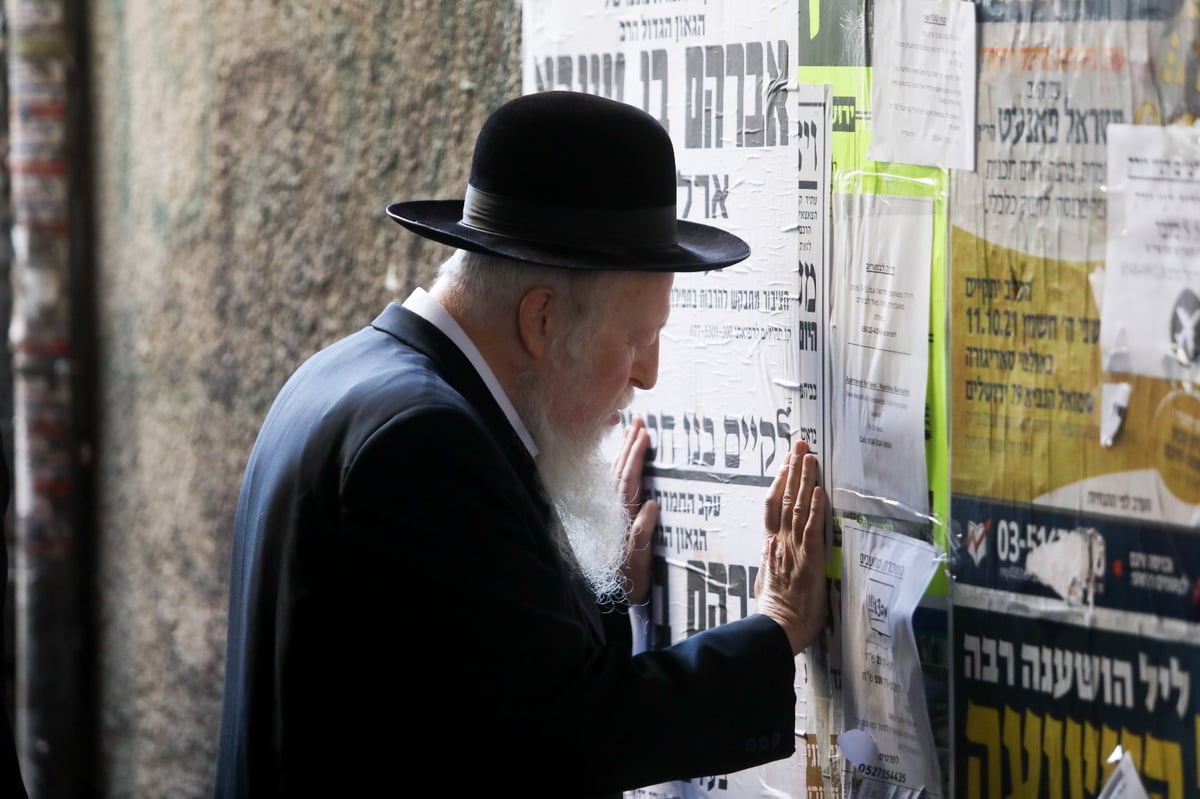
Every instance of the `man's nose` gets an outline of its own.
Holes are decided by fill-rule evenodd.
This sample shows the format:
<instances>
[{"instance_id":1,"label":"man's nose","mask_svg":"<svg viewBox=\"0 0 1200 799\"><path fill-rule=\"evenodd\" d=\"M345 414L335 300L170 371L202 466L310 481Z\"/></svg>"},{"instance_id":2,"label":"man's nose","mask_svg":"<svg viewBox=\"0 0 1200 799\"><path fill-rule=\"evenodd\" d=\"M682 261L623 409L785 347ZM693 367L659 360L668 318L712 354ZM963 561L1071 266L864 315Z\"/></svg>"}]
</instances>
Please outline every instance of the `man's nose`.
<instances>
[{"instance_id":1,"label":"man's nose","mask_svg":"<svg viewBox=\"0 0 1200 799\"><path fill-rule=\"evenodd\" d=\"M634 363L631 371L630 382L636 387L646 391L653 388L657 381L659 354L659 343L657 338L653 345L641 350Z\"/></svg>"}]
</instances>

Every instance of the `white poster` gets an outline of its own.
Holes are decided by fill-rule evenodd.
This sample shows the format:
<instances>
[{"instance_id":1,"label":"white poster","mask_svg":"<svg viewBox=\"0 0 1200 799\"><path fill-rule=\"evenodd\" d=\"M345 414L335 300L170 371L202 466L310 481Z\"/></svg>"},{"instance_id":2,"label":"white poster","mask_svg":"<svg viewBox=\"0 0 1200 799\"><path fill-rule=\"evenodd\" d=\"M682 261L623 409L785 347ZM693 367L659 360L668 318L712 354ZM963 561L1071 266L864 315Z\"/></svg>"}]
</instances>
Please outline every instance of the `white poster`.
<instances>
[{"instance_id":1,"label":"white poster","mask_svg":"<svg viewBox=\"0 0 1200 799\"><path fill-rule=\"evenodd\" d=\"M1138 108L1161 92L1148 68L1152 25L1139 19L1115 24L1107 20L1073 19L1068 22L989 22L980 28L977 100L977 170L952 172L951 224L975 236L1014 251L1065 261L1101 261L1105 258L1106 226L1105 168L1106 130L1111 123L1149 121L1131 119L1127 109ZM1027 275L1014 275L1016 281L1029 280Z\"/></svg>"},{"instance_id":2,"label":"white poster","mask_svg":"<svg viewBox=\"0 0 1200 799\"><path fill-rule=\"evenodd\" d=\"M847 796L862 799L877 797L939 799L942 784L924 692L921 669L911 622L912 614L935 571L942 553L932 544L886 530L863 527L845 518L842 524L843 615L842 646L844 719L847 729L838 736L838 745L845 762Z\"/></svg>"},{"instance_id":3,"label":"white poster","mask_svg":"<svg viewBox=\"0 0 1200 799\"><path fill-rule=\"evenodd\" d=\"M659 383L652 391L640 393L622 421L642 416L651 435L650 491L662 508L655 540L656 570L646 637L649 647L671 643L756 611L753 584L763 546L762 509L766 492L793 440L803 436L824 460L829 439L823 407L827 369L825 278L830 117L826 87L796 86L798 2L732 2L679 0L650 4L568 0L526 0L524 8L523 91L576 90L603 95L638 106L662 121L676 148L678 217L727 229L750 243L751 258L724 270L676 275L671 316L661 338ZM767 785L775 796L805 796L805 742L799 738L795 757L736 774L712 775L631 793L635 797L760 796ZM797 658L797 734L808 731L806 661Z\"/></svg>"},{"instance_id":4,"label":"white poster","mask_svg":"<svg viewBox=\"0 0 1200 799\"><path fill-rule=\"evenodd\" d=\"M1196 379L1200 360L1200 130L1186 126L1108 125L1108 243L1101 310L1100 341L1105 369L1170 379Z\"/></svg>"},{"instance_id":5,"label":"white poster","mask_svg":"<svg viewBox=\"0 0 1200 799\"><path fill-rule=\"evenodd\" d=\"M928 344L933 205L928 198L843 193L834 199L836 242L831 317L833 462L837 465L829 477L833 506L841 510L921 520L930 514L924 431L925 399L929 354Z\"/></svg>"},{"instance_id":6,"label":"white poster","mask_svg":"<svg viewBox=\"0 0 1200 799\"><path fill-rule=\"evenodd\" d=\"M873 70L872 97L873 136L867 156L874 160L975 170L976 21L974 4L957 0L891 0L874 5Z\"/></svg>"}]
</instances>

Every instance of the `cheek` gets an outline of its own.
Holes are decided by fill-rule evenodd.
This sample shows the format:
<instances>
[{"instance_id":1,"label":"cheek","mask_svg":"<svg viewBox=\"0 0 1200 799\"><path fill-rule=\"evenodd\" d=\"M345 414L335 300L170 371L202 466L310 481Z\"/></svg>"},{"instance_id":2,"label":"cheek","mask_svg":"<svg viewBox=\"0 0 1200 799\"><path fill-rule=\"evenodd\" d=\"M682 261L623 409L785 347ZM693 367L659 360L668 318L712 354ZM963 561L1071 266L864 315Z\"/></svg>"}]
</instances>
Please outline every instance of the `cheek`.
<instances>
[{"instance_id":1,"label":"cheek","mask_svg":"<svg viewBox=\"0 0 1200 799\"><path fill-rule=\"evenodd\" d=\"M630 383L634 360L630 352L626 347L619 350L611 352L605 361L594 364L593 375L598 394L602 395L606 403L611 405L614 400L625 392Z\"/></svg>"},{"instance_id":2,"label":"cheek","mask_svg":"<svg viewBox=\"0 0 1200 799\"><path fill-rule=\"evenodd\" d=\"M629 385L630 372L628 359L617 357L611 357L603 361L599 360L585 364L565 387L565 394L567 401L581 418L610 413L621 401Z\"/></svg>"}]
</instances>

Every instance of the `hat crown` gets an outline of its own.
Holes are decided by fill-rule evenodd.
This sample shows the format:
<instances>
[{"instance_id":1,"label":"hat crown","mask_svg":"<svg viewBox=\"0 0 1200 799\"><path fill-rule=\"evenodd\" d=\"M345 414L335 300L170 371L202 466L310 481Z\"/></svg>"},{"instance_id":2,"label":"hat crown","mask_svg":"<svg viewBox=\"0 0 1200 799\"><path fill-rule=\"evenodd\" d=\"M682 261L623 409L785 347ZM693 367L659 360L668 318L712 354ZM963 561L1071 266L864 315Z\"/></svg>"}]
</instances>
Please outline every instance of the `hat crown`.
<instances>
[{"instance_id":1,"label":"hat crown","mask_svg":"<svg viewBox=\"0 0 1200 799\"><path fill-rule=\"evenodd\" d=\"M541 92L520 97L501 106L485 122L476 141L469 183L475 189L497 197L515 200L534 206L625 211L670 207L673 215L676 198L676 171L673 147L666 131L654 117L628 104L579 92Z\"/></svg>"},{"instance_id":2,"label":"hat crown","mask_svg":"<svg viewBox=\"0 0 1200 799\"><path fill-rule=\"evenodd\" d=\"M652 115L625 103L580 92L550 91L521 96L500 106L487 118L476 140L468 186L462 200L411 200L387 205L388 216L421 236L453 246L497 255L518 261L574 269L674 272L710 270L738 263L750 255L749 245L735 234L711 225L677 218L677 176L674 150L666 129Z\"/></svg>"}]
</instances>

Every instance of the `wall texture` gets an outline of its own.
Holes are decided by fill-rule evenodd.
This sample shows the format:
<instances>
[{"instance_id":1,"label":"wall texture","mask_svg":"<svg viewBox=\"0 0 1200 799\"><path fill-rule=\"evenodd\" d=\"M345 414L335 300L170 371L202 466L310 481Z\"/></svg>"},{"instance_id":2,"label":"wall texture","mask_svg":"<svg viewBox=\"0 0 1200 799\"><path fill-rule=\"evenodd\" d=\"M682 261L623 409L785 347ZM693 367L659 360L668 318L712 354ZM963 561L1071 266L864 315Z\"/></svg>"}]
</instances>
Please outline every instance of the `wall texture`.
<instances>
[{"instance_id":1,"label":"wall texture","mask_svg":"<svg viewBox=\"0 0 1200 799\"><path fill-rule=\"evenodd\" d=\"M426 279L447 250L414 237L385 217L384 204L397 199L462 196L475 132L489 110L519 91L520 9L517 1L223 0L108 0L90 5L87 27L92 116L98 377L93 400L97 405L99 756L96 796L208 796L213 776L221 694L230 531L242 469L262 417L286 375L308 354L367 323L387 301Z\"/></svg>"}]
</instances>

